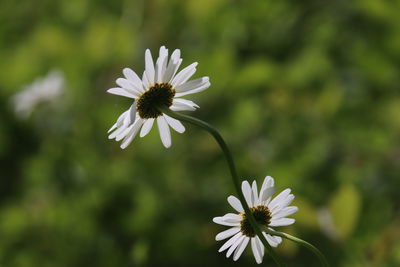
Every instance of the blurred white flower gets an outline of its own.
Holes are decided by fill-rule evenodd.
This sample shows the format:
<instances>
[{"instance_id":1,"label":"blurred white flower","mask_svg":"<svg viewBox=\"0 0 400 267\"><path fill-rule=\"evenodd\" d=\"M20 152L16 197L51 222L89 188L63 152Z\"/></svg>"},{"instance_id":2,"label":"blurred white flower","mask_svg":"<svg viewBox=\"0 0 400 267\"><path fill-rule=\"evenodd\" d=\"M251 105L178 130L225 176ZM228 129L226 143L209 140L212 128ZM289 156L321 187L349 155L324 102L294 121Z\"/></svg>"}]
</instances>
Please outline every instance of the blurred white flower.
<instances>
[{"instance_id":1,"label":"blurred white flower","mask_svg":"<svg viewBox=\"0 0 400 267\"><path fill-rule=\"evenodd\" d=\"M62 72L57 70L53 70L44 77L38 78L31 84L24 87L22 91L13 96L11 100L15 111L17 115L22 118L26 118L30 116L32 112L38 104L46 102L50 102L60 96L64 92L65 88L65 81Z\"/></svg>"},{"instance_id":2,"label":"blurred white flower","mask_svg":"<svg viewBox=\"0 0 400 267\"><path fill-rule=\"evenodd\" d=\"M157 108L159 106L166 106L175 111L192 111L200 106L191 101L180 97L199 92L206 89L210 86L209 77L204 77L188 81L196 71L197 62L193 63L177 73L177 71L182 62L180 55L180 50L176 48L168 61L168 51L163 45L159 51L159 56L154 65L150 50L148 48L145 53L145 69L141 80L134 71L129 68L123 69L124 78L119 78L115 81L119 87L108 89L109 93L134 99L131 107L120 115L116 122L109 130L110 133L109 138L118 141L122 140L121 148L125 148L129 145L140 130L140 137L143 137L149 133L156 119L158 128L162 143L167 148L171 146L170 127L179 133L183 133L185 129L181 122L160 112Z\"/></svg>"},{"instance_id":3,"label":"blurred white flower","mask_svg":"<svg viewBox=\"0 0 400 267\"><path fill-rule=\"evenodd\" d=\"M321 229L323 233L324 233L330 238L333 240L338 241L340 236L335 227L333 220L332 215L328 208L324 207L318 210L317 214L317 218Z\"/></svg>"},{"instance_id":4,"label":"blurred white flower","mask_svg":"<svg viewBox=\"0 0 400 267\"><path fill-rule=\"evenodd\" d=\"M274 185L274 179L268 175L264 180L259 195L256 181L253 182L251 187L248 181L243 181L242 186L242 191L245 197L247 203L253 215L260 226L272 229L271 227L285 226L293 224L296 220L285 217L293 214L299 210L294 206L289 206L294 199L294 195L290 194L291 190L287 188L273 199L271 199L275 190ZM230 195L227 199L229 203L238 213L229 213L221 217L212 218L215 223L227 226L231 226L231 228L219 233L216 237L217 241L223 240L229 238L218 251L221 252L228 249L226 256L228 257L233 254L233 260L237 261L250 241L253 254L257 263L261 264L264 254L264 246L259 238L254 232L241 204L238 198ZM262 232L269 244L273 247L277 247L282 241L281 237L268 234L263 231Z\"/></svg>"}]
</instances>

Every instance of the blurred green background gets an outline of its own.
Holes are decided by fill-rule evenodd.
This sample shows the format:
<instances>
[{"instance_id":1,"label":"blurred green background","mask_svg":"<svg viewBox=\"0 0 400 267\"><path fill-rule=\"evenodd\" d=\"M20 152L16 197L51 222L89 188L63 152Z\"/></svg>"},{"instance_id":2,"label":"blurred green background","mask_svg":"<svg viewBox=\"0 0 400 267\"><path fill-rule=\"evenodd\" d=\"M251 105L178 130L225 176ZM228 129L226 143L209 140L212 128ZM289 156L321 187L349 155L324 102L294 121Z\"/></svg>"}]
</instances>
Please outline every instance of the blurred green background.
<instances>
[{"instance_id":1,"label":"blurred green background","mask_svg":"<svg viewBox=\"0 0 400 267\"><path fill-rule=\"evenodd\" d=\"M216 251L223 243L214 241L215 234L226 228L212 223L212 218L232 211L225 198L234 192L223 156L213 139L198 128L188 125L183 136L173 132L171 149L164 149L155 128L147 138L138 138L124 151L117 142L108 140L106 131L130 104L130 100L105 93L128 66L141 74L144 66L144 49L149 48L157 55L160 45L181 49L185 66L195 61L200 63L195 77L210 76L212 85L206 92L187 97L202 106L193 115L209 122L219 129L233 151L241 178L261 181L267 174L275 177L278 191L290 186L296 196L294 204L300 207L294 226L280 229L311 242L323 251L333 266L400 266L400 207L399 202L400 174L400 1L354 0L256 1L202 0L102 1L86 0L1 0L0 5L0 207L0 266L11 267L42 266L257 266L249 248L236 263ZM10 99L26 85L56 68L64 72L67 90L52 103L39 105L28 118L22 119L15 115ZM290 266L318 266L318 261L310 252L285 240L277 251ZM273 266L271 259L265 256L266 265Z\"/></svg>"}]
</instances>

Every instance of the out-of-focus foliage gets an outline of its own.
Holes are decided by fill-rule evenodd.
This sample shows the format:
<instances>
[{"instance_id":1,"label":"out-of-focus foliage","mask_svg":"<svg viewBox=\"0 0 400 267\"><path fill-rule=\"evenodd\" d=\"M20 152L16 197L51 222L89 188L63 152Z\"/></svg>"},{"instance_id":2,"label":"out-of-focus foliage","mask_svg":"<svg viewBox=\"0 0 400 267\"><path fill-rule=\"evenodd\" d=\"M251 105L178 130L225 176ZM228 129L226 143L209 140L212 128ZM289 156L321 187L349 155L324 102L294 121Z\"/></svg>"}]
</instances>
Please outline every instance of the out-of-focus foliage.
<instances>
[{"instance_id":1,"label":"out-of-focus foliage","mask_svg":"<svg viewBox=\"0 0 400 267\"><path fill-rule=\"evenodd\" d=\"M400 216L399 212L400 164L400 0L380 1L375 0L335 1L307 0L303 1L155 0L151 1L35 0L14 1L3 0L0 5L0 266L14 267L37 266L256 266L249 250L237 263L216 252L221 243L214 242L215 234L224 229L212 223L211 218L230 211L225 198L234 191L224 159L213 139L198 128L188 125L184 135L173 134L173 146L168 150L163 148L156 130L144 139L137 138L126 150L121 150L116 142L107 140L106 131L130 104L130 100L105 94L125 67L129 66L139 73L143 71L145 47L155 51L163 44L170 49L181 48L185 65L199 61L197 76L211 76L211 89L192 97L201 107L194 115L216 125L231 146L243 179L262 179L267 174L275 177L278 190L288 187L292 188L300 211L294 215L298 223L283 230L312 242L324 252L333 266L400 266ZM64 71L67 90L55 103L38 107L29 119L22 120L15 116L9 99L23 87L54 68ZM278 252L290 266L319 266L310 252L285 240ZM272 261L266 255L265 260L271 267Z\"/></svg>"}]
</instances>

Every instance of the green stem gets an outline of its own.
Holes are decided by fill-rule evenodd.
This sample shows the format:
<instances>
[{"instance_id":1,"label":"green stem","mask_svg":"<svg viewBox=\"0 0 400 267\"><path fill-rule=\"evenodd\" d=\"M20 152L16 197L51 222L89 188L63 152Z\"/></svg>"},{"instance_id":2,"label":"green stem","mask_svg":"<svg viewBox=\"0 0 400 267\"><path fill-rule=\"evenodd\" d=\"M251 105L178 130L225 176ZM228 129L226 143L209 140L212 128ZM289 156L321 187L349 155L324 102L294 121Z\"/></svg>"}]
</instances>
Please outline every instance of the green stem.
<instances>
[{"instance_id":1,"label":"green stem","mask_svg":"<svg viewBox=\"0 0 400 267\"><path fill-rule=\"evenodd\" d=\"M290 235L285 233L276 231L266 227L265 232L275 236L279 236L287 239L297 243L305 247L313 252L318 258L323 266L329 267L329 265L325 257L324 256L316 247L309 243L301 239Z\"/></svg>"},{"instance_id":2,"label":"green stem","mask_svg":"<svg viewBox=\"0 0 400 267\"><path fill-rule=\"evenodd\" d=\"M273 250L262 233L255 219L246 202L242 191L232 155L230 152L228 147L222 137L216 129L209 124L196 118L186 115L178 113L172 111L167 107L159 107L159 110L165 114L176 119L190 123L200 127L208 132L212 135L219 145L223 152L226 158L231 174L232 179L240 201L242 205L245 212L247 218L249 218L250 223L255 232L260 239L264 245L267 251L271 256L274 261L280 266L286 266L281 261L277 255Z\"/></svg>"}]
</instances>

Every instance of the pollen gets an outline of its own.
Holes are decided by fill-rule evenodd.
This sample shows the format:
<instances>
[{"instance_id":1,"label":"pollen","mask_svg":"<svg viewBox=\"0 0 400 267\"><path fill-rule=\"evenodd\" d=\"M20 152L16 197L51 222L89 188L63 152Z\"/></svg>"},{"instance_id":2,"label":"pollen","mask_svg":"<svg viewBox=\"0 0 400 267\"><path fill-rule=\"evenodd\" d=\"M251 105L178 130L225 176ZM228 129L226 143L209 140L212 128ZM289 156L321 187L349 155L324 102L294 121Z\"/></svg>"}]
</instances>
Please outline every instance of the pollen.
<instances>
[{"instance_id":1,"label":"pollen","mask_svg":"<svg viewBox=\"0 0 400 267\"><path fill-rule=\"evenodd\" d=\"M173 89L171 84L167 83L157 83L152 86L149 90L142 94L137 103L137 109L139 116L143 119L156 118L162 114L157 107L162 106L166 106L168 107L172 105L173 99L175 95L175 90Z\"/></svg>"},{"instance_id":2,"label":"pollen","mask_svg":"<svg viewBox=\"0 0 400 267\"><path fill-rule=\"evenodd\" d=\"M267 206L260 205L252 208L249 208L258 224L262 225L267 226L270 224L271 220L271 213ZM251 237L255 237L256 235L251 225L249 220L245 214L239 214L242 216L242 220L240 224L240 231L246 236Z\"/></svg>"}]
</instances>

